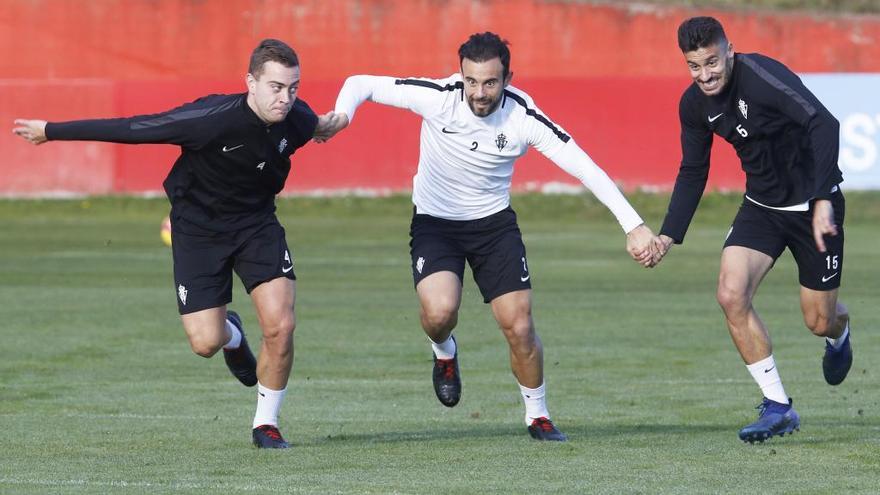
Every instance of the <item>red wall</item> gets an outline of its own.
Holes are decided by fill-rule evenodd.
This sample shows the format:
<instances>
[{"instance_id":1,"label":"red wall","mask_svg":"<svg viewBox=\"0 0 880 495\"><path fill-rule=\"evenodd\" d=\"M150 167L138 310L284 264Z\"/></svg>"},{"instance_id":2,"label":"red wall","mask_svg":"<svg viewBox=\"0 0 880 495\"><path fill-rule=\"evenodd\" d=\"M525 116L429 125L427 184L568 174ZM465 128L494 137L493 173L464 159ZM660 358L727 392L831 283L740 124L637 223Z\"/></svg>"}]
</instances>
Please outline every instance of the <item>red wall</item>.
<instances>
[{"instance_id":1,"label":"red wall","mask_svg":"<svg viewBox=\"0 0 880 495\"><path fill-rule=\"evenodd\" d=\"M689 80L675 41L675 28L685 16L708 14L718 16L739 51L758 51L779 58L799 72L880 72L880 17L817 17L806 15L706 11L529 0L484 1L456 0L238 0L222 1L174 0L30 1L0 0L0 120L10 125L15 116L59 120L157 112L206 93L242 91L247 58L254 45L265 36L287 40L301 56L304 80L301 95L319 112L330 110L345 76L356 73L443 77L457 70L456 48L471 32L493 30L512 41L514 84L530 93L544 112L567 129L610 175L628 186L647 185L668 186L674 179L679 157L677 99ZM0 134L0 194L37 194L62 191L95 193L157 191L178 150L165 146L129 146L95 143L50 143L35 149L6 132ZM339 189L409 189L418 154L418 118L401 111L366 104L351 128L327 144L309 145L296 154L288 191ZM522 188L571 179L533 151L516 165L515 186ZM729 146L718 146L710 183L715 187L742 188L742 180Z\"/></svg>"}]
</instances>

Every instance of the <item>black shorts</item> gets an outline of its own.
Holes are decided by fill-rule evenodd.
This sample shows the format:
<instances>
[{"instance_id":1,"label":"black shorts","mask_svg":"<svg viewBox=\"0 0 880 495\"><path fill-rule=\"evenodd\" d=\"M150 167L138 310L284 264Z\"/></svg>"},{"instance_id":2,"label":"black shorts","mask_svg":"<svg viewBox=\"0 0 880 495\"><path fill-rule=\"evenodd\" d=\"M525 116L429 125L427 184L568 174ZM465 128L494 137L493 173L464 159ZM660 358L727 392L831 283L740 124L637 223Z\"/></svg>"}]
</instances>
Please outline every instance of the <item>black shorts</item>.
<instances>
[{"instance_id":1,"label":"black shorts","mask_svg":"<svg viewBox=\"0 0 880 495\"><path fill-rule=\"evenodd\" d=\"M293 257L286 243L284 229L272 214L261 223L237 231L227 232L213 232L201 229L183 220L172 219L172 244L175 286L179 311L181 315L228 304L232 299L232 271L236 271L248 294L261 283L281 277L296 279L293 269Z\"/></svg>"},{"instance_id":2,"label":"black shorts","mask_svg":"<svg viewBox=\"0 0 880 495\"><path fill-rule=\"evenodd\" d=\"M463 281L465 259L470 264L474 278L486 303L505 293L531 288L525 249L514 211L509 207L501 211L481 219L466 221L445 220L427 215L414 213L410 231L410 247L413 279L416 286L426 276L441 271L452 271Z\"/></svg>"},{"instance_id":3,"label":"black shorts","mask_svg":"<svg viewBox=\"0 0 880 495\"><path fill-rule=\"evenodd\" d=\"M786 247L792 252L798 266L800 286L821 291L833 290L840 286L843 271L845 202L842 193L838 192L832 196L832 204L834 211L834 220L839 233L835 236L825 236L826 253L820 253L816 247L812 231L813 202L811 201L809 210L802 212L774 210L759 206L745 199L736 216L724 246L742 246L762 252L776 260L782 253Z\"/></svg>"}]
</instances>

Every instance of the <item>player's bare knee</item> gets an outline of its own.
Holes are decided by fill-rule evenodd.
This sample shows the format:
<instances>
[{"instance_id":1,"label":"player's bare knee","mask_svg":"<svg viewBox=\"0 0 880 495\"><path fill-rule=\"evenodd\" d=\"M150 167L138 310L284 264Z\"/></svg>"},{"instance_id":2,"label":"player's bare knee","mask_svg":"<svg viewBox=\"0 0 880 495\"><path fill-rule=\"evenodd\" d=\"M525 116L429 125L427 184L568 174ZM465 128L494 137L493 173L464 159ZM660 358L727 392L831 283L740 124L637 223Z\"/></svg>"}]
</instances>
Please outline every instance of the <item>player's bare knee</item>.
<instances>
[{"instance_id":1,"label":"player's bare knee","mask_svg":"<svg viewBox=\"0 0 880 495\"><path fill-rule=\"evenodd\" d=\"M515 350L523 350L528 351L535 347L535 332L530 320L526 318L515 320L512 324L505 327L503 325L502 330L506 337L511 348Z\"/></svg>"},{"instance_id":2,"label":"player's bare knee","mask_svg":"<svg viewBox=\"0 0 880 495\"><path fill-rule=\"evenodd\" d=\"M750 304L750 299L747 294L740 290L727 286L723 284L719 284L716 293L716 298L718 303L727 315L729 313L734 313L746 310Z\"/></svg>"},{"instance_id":3,"label":"player's bare knee","mask_svg":"<svg viewBox=\"0 0 880 495\"><path fill-rule=\"evenodd\" d=\"M834 326L835 318L831 316L819 313L804 314L804 320L807 327L815 336L831 336L832 331Z\"/></svg>"},{"instance_id":4,"label":"player's bare knee","mask_svg":"<svg viewBox=\"0 0 880 495\"><path fill-rule=\"evenodd\" d=\"M201 357L210 358L222 348L223 343L219 342L214 339L195 336L190 338L190 345L193 352Z\"/></svg>"},{"instance_id":5,"label":"player's bare knee","mask_svg":"<svg viewBox=\"0 0 880 495\"><path fill-rule=\"evenodd\" d=\"M458 312L454 308L439 306L435 306L430 308L424 308L421 315L422 323L426 332L435 333L441 333L449 331L453 329L457 323Z\"/></svg>"},{"instance_id":6,"label":"player's bare knee","mask_svg":"<svg viewBox=\"0 0 880 495\"><path fill-rule=\"evenodd\" d=\"M263 326L263 338L269 344L276 342L284 342L291 340L296 327L295 319L292 317L283 317Z\"/></svg>"}]
</instances>

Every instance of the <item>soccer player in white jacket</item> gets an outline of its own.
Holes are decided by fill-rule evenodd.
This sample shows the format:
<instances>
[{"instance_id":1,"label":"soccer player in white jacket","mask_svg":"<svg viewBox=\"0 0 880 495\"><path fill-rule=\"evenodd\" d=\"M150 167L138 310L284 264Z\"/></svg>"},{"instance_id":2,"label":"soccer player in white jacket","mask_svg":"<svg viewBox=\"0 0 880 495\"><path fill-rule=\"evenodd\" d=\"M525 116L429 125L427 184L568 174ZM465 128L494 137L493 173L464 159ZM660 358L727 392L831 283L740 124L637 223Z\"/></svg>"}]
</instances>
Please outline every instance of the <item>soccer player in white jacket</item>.
<instances>
[{"instance_id":1,"label":"soccer player in white jacket","mask_svg":"<svg viewBox=\"0 0 880 495\"><path fill-rule=\"evenodd\" d=\"M412 273L421 308L421 324L431 342L434 355L433 381L436 395L445 406L454 407L460 399L461 384L456 341L451 332L457 324L465 262L469 263L485 303L490 303L494 315L509 344L512 371L518 381L526 409L525 422L532 437L539 440L564 441L567 437L551 422L545 399L542 345L532 320L530 271L515 213L510 206L510 187L514 163L531 145L568 173L580 180L615 216L626 234L627 251L641 264L652 267L652 233L611 180L562 128L545 116L526 93L511 86L510 55L507 42L494 33L473 34L459 49L461 72L444 79L407 79L362 75L348 77L338 97L335 110L339 128L347 127L359 105L367 100L410 110L422 117L419 166L413 182L414 213L411 226Z\"/></svg>"}]
</instances>

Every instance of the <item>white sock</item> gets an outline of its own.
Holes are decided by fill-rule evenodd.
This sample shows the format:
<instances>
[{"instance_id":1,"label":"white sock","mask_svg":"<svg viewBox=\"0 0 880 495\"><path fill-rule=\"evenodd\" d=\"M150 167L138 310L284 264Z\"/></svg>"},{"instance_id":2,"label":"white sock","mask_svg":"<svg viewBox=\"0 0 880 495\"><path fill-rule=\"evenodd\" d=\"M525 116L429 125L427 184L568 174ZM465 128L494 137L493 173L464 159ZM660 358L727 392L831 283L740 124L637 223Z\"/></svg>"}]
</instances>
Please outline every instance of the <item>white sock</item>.
<instances>
[{"instance_id":1,"label":"white sock","mask_svg":"<svg viewBox=\"0 0 880 495\"><path fill-rule=\"evenodd\" d=\"M764 397L776 402L784 404L789 404L789 398L784 389L772 353L770 356L762 360L747 366L748 370L763 392Z\"/></svg>"},{"instance_id":2,"label":"white sock","mask_svg":"<svg viewBox=\"0 0 880 495\"><path fill-rule=\"evenodd\" d=\"M849 323L847 320L847 323L842 334L838 338L834 339L826 337L826 341L835 349L838 349L842 345L846 338L849 334Z\"/></svg>"},{"instance_id":3,"label":"white sock","mask_svg":"<svg viewBox=\"0 0 880 495\"><path fill-rule=\"evenodd\" d=\"M269 425L278 426L278 414L286 392L286 387L281 390L273 390L265 387L259 382L258 387L257 407L253 422L253 428L262 425Z\"/></svg>"},{"instance_id":4,"label":"white sock","mask_svg":"<svg viewBox=\"0 0 880 495\"><path fill-rule=\"evenodd\" d=\"M242 335L238 328L228 319L226 319L225 322L226 329L230 332L231 337L228 343L224 345L224 349L231 350L237 349L240 345L242 337Z\"/></svg>"},{"instance_id":5,"label":"white sock","mask_svg":"<svg viewBox=\"0 0 880 495\"><path fill-rule=\"evenodd\" d=\"M547 409L545 397L545 383L542 383L539 387L534 389L519 385L526 409L525 421L526 425L530 425L534 419L541 417L550 418L549 413Z\"/></svg>"},{"instance_id":6,"label":"white sock","mask_svg":"<svg viewBox=\"0 0 880 495\"><path fill-rule=\"evenodd\" d=\"M445 342L439 344L431 341L431 345L434 353L438 359L454 359L457 348L455 341L451 334Z\"/></svg>"}]
</instances>

